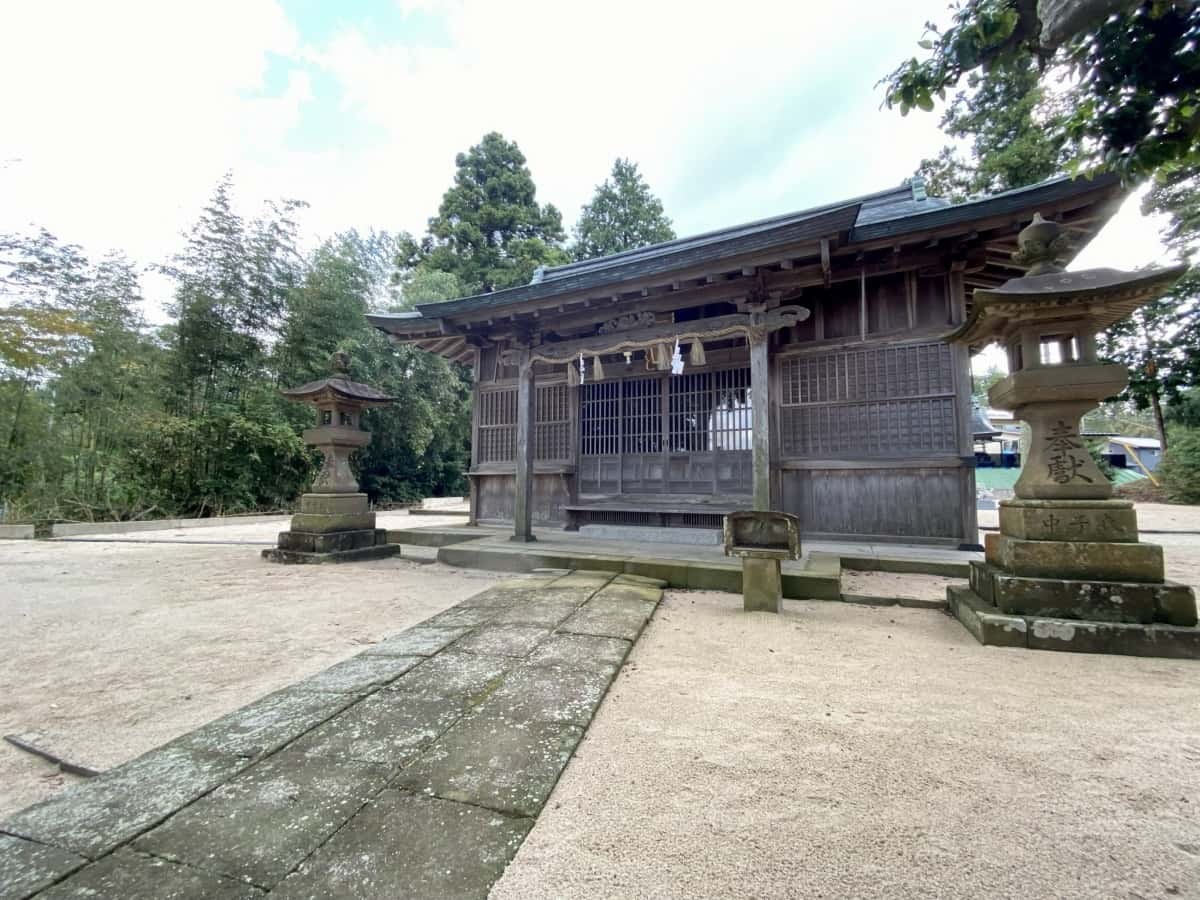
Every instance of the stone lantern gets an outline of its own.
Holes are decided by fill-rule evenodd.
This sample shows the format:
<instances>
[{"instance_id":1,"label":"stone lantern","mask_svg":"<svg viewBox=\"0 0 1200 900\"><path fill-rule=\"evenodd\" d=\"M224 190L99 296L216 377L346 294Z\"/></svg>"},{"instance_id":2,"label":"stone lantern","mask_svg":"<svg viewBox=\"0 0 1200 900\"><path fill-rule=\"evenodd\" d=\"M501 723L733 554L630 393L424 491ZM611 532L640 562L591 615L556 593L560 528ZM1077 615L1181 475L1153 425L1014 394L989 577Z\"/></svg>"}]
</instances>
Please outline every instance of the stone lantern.
<instances>
[{"instance_id":1,"label":"stone lantern","mask_svg":"<svg viewBox=\"0 0 1200 900\"><path fill-rule=\"evenodd\" d=\"M292 517L291 530L279 533L278 547L263 551L263 557L274 562L294 563L338 562L390 556L400 552L400 546L387 544L385 529L375 529L376 516L370 511L367 495L361 492L348 462L352 453L369 444L371 434L362 428L362 414L367 408L385 406L396 400L367 385L351 381L348 376L349 358L346 353L335 353L331 361L333 375L283 392L283 396L316 407L319 424L303 431L303 439L323 453L323 464L310 492L301 496L300 512Z\"/></svg>"},{"instance_id":2,"label":"stone lantern","mask_svg":"<svg viewBox=\"0 0 1200 900\"><path fill-rule=\"evenodd\" d=\"M1038 216L1020 235L1015 260L1030 267L1028 274L992 290L976 290L970 317L951 338L977 348L998 341L1007 353L1010 374L989 390L989 403L1029 423L1029 448L1012 499L1000 502L1000 533L987 535L985 563L972 563L970 589L950 588L951 609L982 643L1049 649L1200 658L1200 638L1194 593L1189 587L1165 581L1162 547L1139 542L1134 504L1112 498L1112 485L1096 465L1078 430L1082 415L1127 386L1127 369L1097 360L1095 334L1165 293L1185 269L1181 266L1128 273L1106 268L1067 273L1056 261L1067 245L1059 226Z\"/></svg>"}]
</instances>

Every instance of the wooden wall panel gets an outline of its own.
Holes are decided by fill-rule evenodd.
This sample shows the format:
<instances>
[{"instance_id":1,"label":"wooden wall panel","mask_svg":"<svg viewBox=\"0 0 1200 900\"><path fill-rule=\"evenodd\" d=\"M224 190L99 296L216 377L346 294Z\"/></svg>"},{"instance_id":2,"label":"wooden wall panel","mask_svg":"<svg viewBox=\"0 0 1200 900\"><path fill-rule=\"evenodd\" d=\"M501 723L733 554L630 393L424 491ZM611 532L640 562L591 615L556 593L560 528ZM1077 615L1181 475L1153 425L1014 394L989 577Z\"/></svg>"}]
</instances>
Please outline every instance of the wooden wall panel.
<instances>
[{"instance_id":1,"label":"wooden wall panel","mask_svg":"<svg viewBox=\"0 0 1200 900\"><path fill-rule=\"evenodd\" d=\"M804 534L856 539L879 537L900 540L927 539L956 544L964 540L961 510L963 479L974 473L967 467L930 467L918 468L853 468L786 470L781 473L784 511L800 516Z\"/></svg>"},{"instance_id":2,"label":"wooden wall panel","mask_svg":"<svg viewBox=\"0 0 1200 900\"><path fill-rule=\"evenodd\" d=\"M506 474L474 476L477 487L478 509L476 516L479 521L486 523L509 523L513 522L515 494L515 476ZM534 474L533 482L532 518L535 523L542 525L562 525L565 521L564 506L571 502L567 480L559 474Z\"/></svg>"}]
</instances>

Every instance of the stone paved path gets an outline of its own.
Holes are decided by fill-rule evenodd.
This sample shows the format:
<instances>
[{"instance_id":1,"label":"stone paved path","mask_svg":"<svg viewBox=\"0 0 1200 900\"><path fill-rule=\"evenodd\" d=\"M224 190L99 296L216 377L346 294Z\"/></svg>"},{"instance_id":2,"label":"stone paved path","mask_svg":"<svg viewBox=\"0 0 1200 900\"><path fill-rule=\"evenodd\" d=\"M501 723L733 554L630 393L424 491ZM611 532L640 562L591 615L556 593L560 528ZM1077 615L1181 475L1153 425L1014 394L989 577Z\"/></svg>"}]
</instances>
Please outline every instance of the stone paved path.
<instances>
[{"instance_id":1,"label":"stone paved path","mask_svg":"<svg viewBox=\"0 0 1200 900\"><path fill-rule=\"evenodd\" d=\"M370 649L0 823L0 898L79 898L306 898L485 897L527 834L632 645L662 597L659 581L603 572L575 571L501 583Z\"/></svg>"}]
</instances>

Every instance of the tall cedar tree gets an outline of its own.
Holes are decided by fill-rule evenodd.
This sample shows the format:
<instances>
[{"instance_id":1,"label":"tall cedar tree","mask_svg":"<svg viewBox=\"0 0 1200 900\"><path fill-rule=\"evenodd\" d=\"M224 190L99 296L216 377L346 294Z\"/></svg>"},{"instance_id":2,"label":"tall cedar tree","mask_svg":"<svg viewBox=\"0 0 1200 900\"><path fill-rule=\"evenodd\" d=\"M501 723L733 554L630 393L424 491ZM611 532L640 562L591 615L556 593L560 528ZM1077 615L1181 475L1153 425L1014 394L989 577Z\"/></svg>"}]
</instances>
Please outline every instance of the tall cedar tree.
<instances>
[{"instance_id":1,"label":"tall cedar tree","mask_svg":"<svg viewBox=\"0 0 1200 900\"><path fill-rule=\"evenodd\" d=\"M614 163L610 177L597 187L590 203L584 205L574 229L575 242L571 253L576 260L591 259L673 239L675 235L671 221L665 214L662 202L654 195L639 172L636 164L619 157Z\"/></svg>"},{"instance_id":2,"label":"tall cedar tree","mask_svg":"<svg viewBox=\"0 0 1200 900\"><path fill-rule=\"evenodd\" d=\"M535 185L525 158L517 144L492 131L466 153L457 154L454 184L444 195L437 215L429 221L429 234L418 244L410 240L403 243L397 258L399 268L406 273L418 267L454 274L464 289L471 293L488 292L528 282L538 266L559 264L568 260L562 245L565 239L560 212L552 205L538 205Z\"/></svg>"}]
</instances>

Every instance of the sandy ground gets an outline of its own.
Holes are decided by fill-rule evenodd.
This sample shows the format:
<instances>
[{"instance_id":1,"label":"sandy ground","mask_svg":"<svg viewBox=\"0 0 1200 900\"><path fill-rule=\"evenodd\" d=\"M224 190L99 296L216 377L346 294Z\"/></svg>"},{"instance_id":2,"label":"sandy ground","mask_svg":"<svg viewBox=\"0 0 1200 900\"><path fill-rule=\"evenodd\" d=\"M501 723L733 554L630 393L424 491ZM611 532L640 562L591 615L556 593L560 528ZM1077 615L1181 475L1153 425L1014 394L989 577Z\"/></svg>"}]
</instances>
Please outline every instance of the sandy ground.
<instances>
[{"instance_id":1,"label":"sandy ground","mask_svg":"<svg viewBox=\"0 0 1200 900\"><path fill-rule=\"evenodd\" d=\"M188 530L179 544L0 541L0 733L34 734L38 744L74 762L101 769L120 763L265 694L312 674L483 589L496 575L398 559L339 566L279 566L261 561L258 546L191 543L204 540L270 541L279 526L269 524ZM55 793L66 780L52 766L0 742L0 816ZM175 532L135 535L140 540L169 540ZM422 517L411 524L437 524L441 517Z\"/></svg>"},{"instance_id":2,"label":"sandy ground","mask_svg":"<svg viewBox=\"0 0 1200 900\"><path fill-rule=\"evenodd\" d=\"M841 575L841 587L843 595L853 595L876 598L903 598L943 602L946 598L946 586L953 584L961 584L963 580L928 575L851 570L843 569Z\"/></svg>"},{"instance_id":3,"label":"sandy ground","mask_svg":"<svg viewBox=\"0 0 1200 900\"><path fill-rule=\"evenodd\" d=\"M738 596L671 591L636 647L525 844L492 894L492 898L851 897L1200 897L1200 665L1190 662L981 648L956 621L937 611L788 601L783 616L741 614Z\"/></svg>"}]
</instances>

